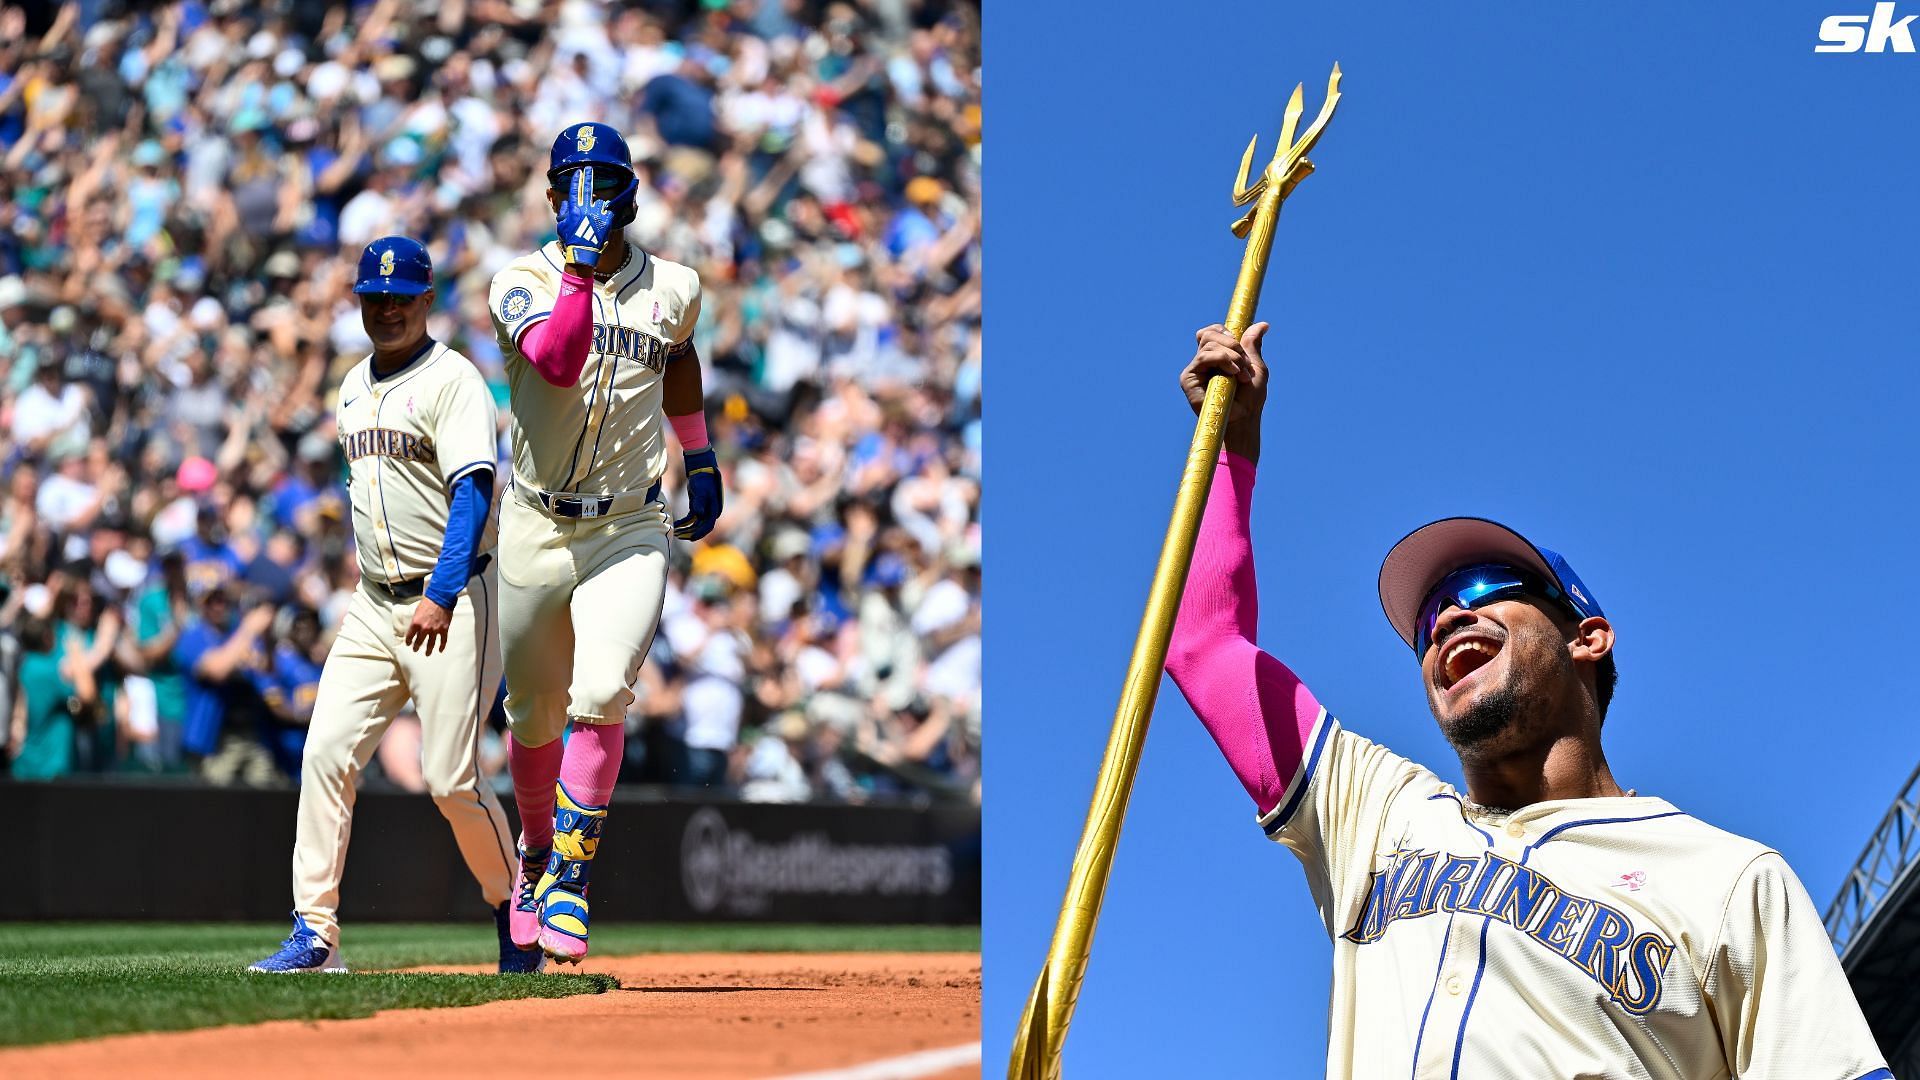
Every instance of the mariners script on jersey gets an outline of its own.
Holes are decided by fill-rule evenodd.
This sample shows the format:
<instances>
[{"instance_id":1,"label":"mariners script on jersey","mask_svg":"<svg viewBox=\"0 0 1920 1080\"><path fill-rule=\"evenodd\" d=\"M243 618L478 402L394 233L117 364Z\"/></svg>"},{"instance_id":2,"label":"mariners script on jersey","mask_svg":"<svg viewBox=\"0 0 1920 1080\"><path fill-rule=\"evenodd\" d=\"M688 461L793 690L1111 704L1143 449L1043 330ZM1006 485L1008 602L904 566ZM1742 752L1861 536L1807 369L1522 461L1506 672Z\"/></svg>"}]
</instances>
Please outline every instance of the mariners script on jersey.
<instances>
[{"instance_id":1,"label":"mariners script on jersey","mask_svg":"<svg viewBox=\"0 0 1920 1080\"><path fill-rule=\"evenodd\" d=\"M549 385L518 350L525 331L549 317L561 286L563 261L557 242L549 242L539 251L517 258L493 278L489 306L506 362L512 397L512 457L516 475L533 486L553 492L608 494L645 490L665 472L665 445L662 430L662 377L670 351L689 341L700 311L700 284L692 268L657 259L633 245L627 265L593 290L594 320L590 357L576 387Z\"/></svg>"},{"instance_id":2,"label":"mariners script on jersey","mask_svg":"<svg viewBox=\"0 0 1920 1080\"><path fill-rule=\"evenodd\" d=\"M1301 765L1279 804L1259 819L1266 832L1300 857L1335 948L1327 1076L1452 1078L1643 1077L1665 1080L1715 1080L1722 1077L1839 1080L1890 1076L1854 1002L1812 902L1779 853L1701 822L1659 798L1625 797L1541 802L1508 815L1477 812L1433 773L1347 731L1322 710Z\"/></svg>"}]
</instances>

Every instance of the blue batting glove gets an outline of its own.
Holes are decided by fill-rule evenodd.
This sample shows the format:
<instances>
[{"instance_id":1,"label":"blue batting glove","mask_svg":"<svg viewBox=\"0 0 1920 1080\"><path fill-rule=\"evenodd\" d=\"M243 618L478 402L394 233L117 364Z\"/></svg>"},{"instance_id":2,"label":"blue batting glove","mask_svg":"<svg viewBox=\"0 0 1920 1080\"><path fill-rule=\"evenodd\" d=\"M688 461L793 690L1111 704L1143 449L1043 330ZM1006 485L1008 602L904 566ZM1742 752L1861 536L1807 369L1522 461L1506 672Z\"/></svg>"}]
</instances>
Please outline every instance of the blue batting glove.
<instances>
[{"instance_id":1,"label":"blue batting glove","mask_svg":"<svg viewBox=\"0 0 1920 1080\"><path fill-rule=\"evenodd\" d=\"M721 514L723 506L723 489L715 451L708 447L684 455L687 473L689 515L675 522L675 536L690 541L698 540L708 535Z\"/></svg>"},{"instance_id":2,"label":"blue batting glove","mask_svg":"<svg viewBox=\"0 0 1920 1080\"><path fill-rule=\"evenodd\" d=\"M580 264L594 269L611 236L613 213L610 202L594 198L593 166L585 166L573 172L567 199L561 205L557 220L557 229L566 262Z\"/></svg>"}]
</instances>

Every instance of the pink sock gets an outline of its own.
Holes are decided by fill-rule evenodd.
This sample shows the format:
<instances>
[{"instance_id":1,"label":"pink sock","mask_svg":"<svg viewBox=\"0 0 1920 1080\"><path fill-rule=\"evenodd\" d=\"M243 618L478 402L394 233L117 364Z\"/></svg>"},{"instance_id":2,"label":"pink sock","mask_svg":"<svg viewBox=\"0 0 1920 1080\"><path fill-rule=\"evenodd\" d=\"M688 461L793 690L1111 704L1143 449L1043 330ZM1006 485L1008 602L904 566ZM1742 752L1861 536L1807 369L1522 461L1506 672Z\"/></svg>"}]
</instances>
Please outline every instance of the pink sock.
<instances>
[{"instance_id":1,"label":"pink sock","mask_svg":"<svg viewBox=\"0 0 1920 1080\"><path fill-rule=\"evenodd\" d=\"M521 823L522 840L529 850L539 850L551 846L555 803L555 782L561 771L564 741L557 737L541 747L527 747L515 737L509 737L509 764L513 782L515 802Z\"/></svg>"},{"instance_id":2,"label":"pink sock","mask_svg":"<svg viewBox=\"0 0 1920 1080\"><path fill-rule=\"evenodd\" d=\"M623 755L625 732L623 724L589 724L576 721L573 726L558 777L573 800L583 807L601 808L607 805L617 778Z\"/></svg>"}]
</instances>

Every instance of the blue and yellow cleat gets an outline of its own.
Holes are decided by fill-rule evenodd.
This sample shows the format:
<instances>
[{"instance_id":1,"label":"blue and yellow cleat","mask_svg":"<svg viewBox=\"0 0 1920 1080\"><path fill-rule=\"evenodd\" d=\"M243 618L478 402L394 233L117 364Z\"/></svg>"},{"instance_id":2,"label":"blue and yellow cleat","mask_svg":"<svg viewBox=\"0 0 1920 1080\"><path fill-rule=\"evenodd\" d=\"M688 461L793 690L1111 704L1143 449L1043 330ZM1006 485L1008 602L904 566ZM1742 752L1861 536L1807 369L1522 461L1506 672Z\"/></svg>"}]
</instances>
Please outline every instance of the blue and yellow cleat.
<instances>
[{"instance_id":1,"label":"blue and yellow cleat","mask_svg":"<svg viewBox=\"0 0 1920 1080\"><path fill-rule=\"evenodd\" d=\"M276 953L247 967L248 972L279 973L322 972L344 973L348 970L338 947L327 942L316 932L308 927L296 911L293 915L294 931L281 945Z\"/></svg>"},{"instance_id":2,"label":"blue and yellow cleat","mask_svg":"<svg viewBox=\"0 0 1920 1080\"><path fill-rule=\"evenodd\" d=\"M539 906L538 946L544 954L562 963L578 963L588 950L589 907L587 897L590 864L597 850L608 809L584 805L573 799L562 784L557 784L554 838L546 868L533 893Z\"/></svg>"},{"instance_id":3,"label":"blue and yellow cleat","mask_svg":"<svg viewBox=\"0 0 1920 1080\"><path fill-rule=\"evenodd\" d=\"M541 903L539 943L540 952L558 962L576 964L585 956L588 946L589 905L584 893L576 893L557 885L548 891Z\"/></svg>"}]
</instances>

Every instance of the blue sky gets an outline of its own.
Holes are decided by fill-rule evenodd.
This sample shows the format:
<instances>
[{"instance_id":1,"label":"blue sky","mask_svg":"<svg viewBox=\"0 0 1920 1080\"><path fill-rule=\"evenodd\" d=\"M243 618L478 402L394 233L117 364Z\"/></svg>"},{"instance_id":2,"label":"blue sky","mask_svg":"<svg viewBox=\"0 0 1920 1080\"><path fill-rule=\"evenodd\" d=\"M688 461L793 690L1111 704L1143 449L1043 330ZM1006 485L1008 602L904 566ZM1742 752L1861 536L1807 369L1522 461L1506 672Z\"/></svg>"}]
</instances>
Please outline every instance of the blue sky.
<instances>
[{"instance_id":1,"label":"blue sky","mask_svg":"<svg viewBox=\"0 0 1920 1080\"><path fill-rule=\"evenodd\" d=\"M1614 620L1621 676L1605 742L1620 782L1782 850L1823 909L1920 753L1911 692L1916 636L1903 574L1916 532L1916 258L1920 150L1911 137L1920 55L1814 55L1821 18L1873 8L1864 0L1738 4L1238 4L1196 13L1126 0L1091 8L1030 0L987 6L989 403L986 693L992 728L987 784L985 1069L997 1075L1051 932L1193 424L1174 382L1199 325L1222 319L1239 258L1228 191L1248 136L1270 156L1288 91L1305 80L1309 120L1338 58L1346 96L1281 224L1262 305L1274 373L1254 520L1265 646L1292 665L1346 725L1458 781L1458 766L1427 714L1412 656L1382 618L1373 588L1381 555L1411 527L1453 513L1492 516L1565 553ZM1069 1076L1317 1075L1323 1066L1329 950L1293 856L1260 836L1250 803L1171 683L1164 683L1066 1056Z\"/></svg>"}]
</instances>

